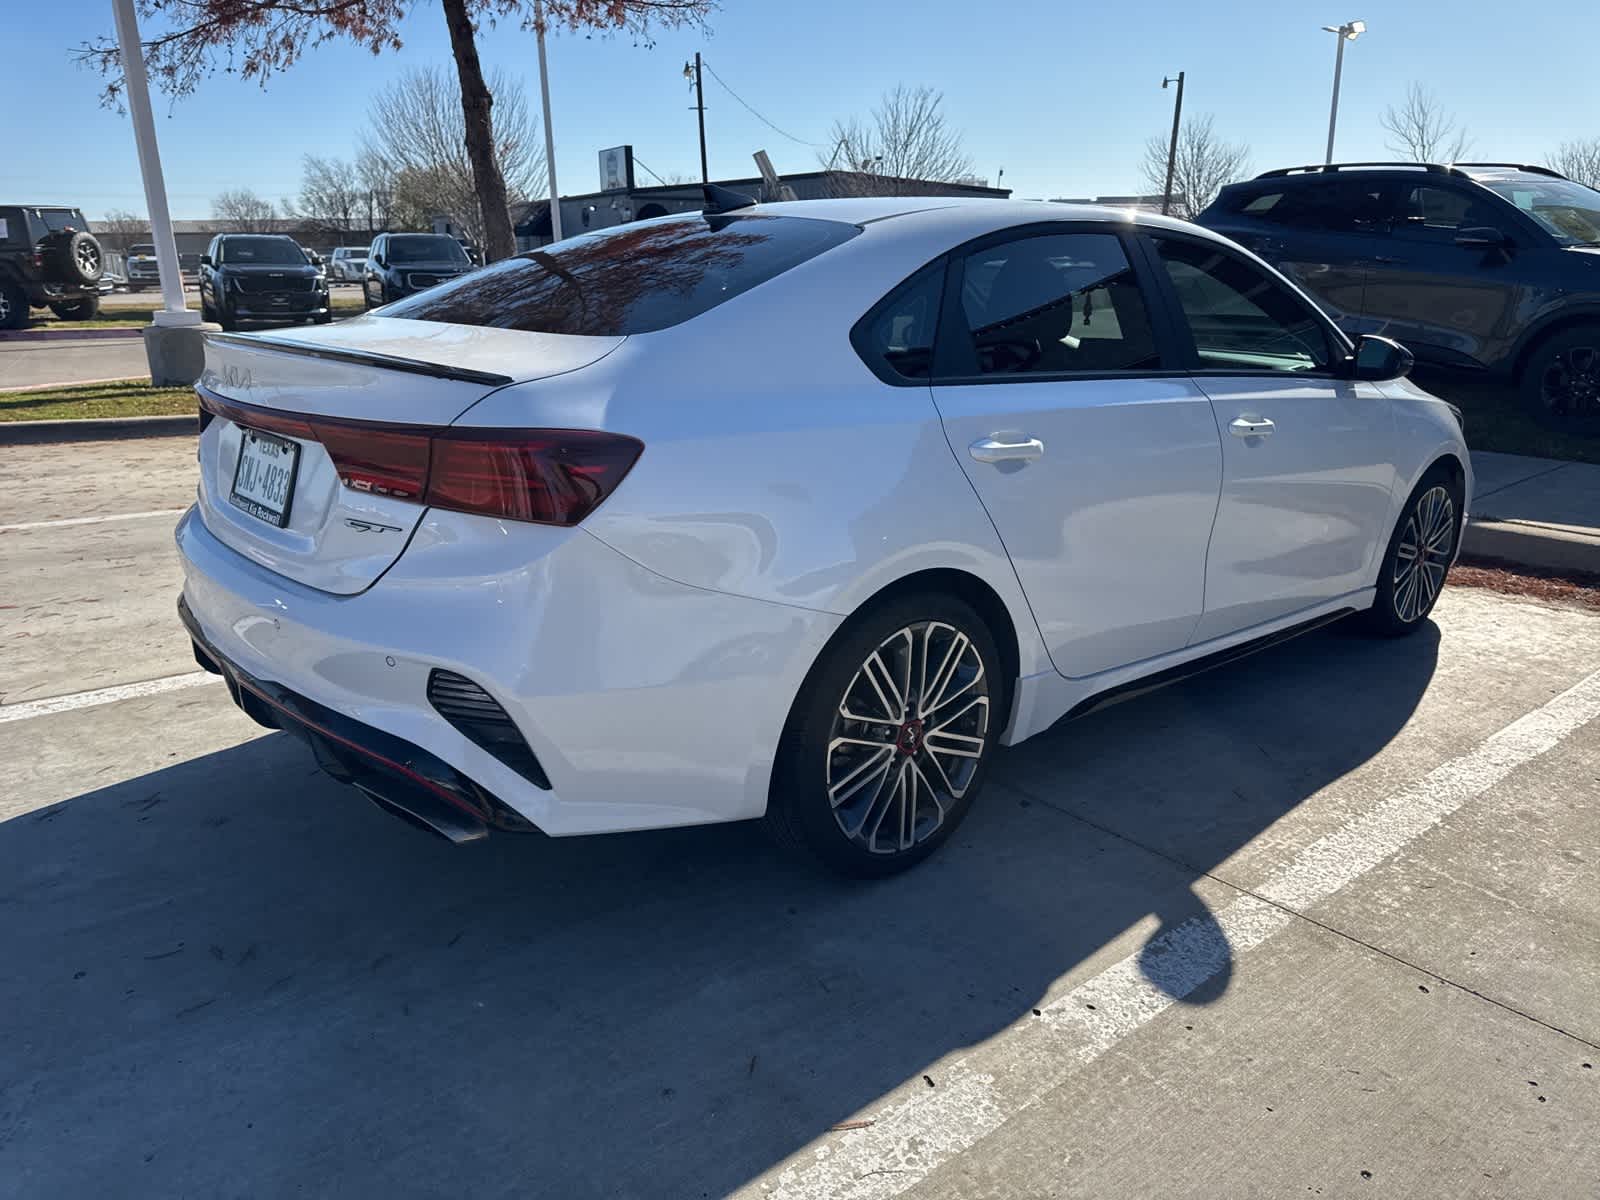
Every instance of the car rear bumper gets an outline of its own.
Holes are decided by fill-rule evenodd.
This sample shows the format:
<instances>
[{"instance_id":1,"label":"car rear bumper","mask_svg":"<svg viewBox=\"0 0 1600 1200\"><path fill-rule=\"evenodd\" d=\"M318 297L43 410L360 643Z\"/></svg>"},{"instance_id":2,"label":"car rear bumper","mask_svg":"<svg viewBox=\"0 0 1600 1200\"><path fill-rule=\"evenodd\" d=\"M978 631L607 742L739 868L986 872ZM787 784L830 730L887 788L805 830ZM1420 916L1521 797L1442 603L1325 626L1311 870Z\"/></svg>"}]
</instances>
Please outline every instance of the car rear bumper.
<instances>
[{"instance_id":1,"label":"car rear bumper","mask_svg":"<svg viewBox=\"0 0 1600 1200\"><path fill-rule=\"evenodd\" d=\"M276 574L220 542L192 508L175 531L185 574L183 601L196 647L227 676L243 708L279 727L313 728L311 740L325 751L330 734L345 738L343 767L393 772L369 752L460 788L484 825L507 824L496 803L552 836L740 820L764 812L774 755L790 705L814 658L841 620L833 615L680 585L646 570L583 532L429 510L400 559L373 586L354 596L319 592ZM486 692L513 721L550 787L542 787L461 732L429 700L429 679L439 670L466 678Z\"/></svg>"}]
</instances>

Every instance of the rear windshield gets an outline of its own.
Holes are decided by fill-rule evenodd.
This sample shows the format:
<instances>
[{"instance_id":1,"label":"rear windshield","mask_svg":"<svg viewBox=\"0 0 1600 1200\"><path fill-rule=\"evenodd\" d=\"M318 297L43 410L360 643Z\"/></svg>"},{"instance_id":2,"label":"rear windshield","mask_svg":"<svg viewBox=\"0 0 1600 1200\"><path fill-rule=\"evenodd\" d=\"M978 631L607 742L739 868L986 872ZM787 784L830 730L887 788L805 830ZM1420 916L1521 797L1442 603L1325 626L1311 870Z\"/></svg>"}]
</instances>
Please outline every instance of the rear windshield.
<instances>
[{"instance_id":1,"label":"rear windshield","mask_svg":"<svg viewBox=\"0 0 1600 1200\"><path fill-rule=\"evenodd\" d=\"M287 237L229 237L221 245L222 261L233 264L303 264L307 261L299 245Z\"/></svg>"},{"instance_id":2,"label":"rear windshield","mask_svg":"<svg viewBox=\"0 0 1600 1200\"><path fill-rule=\"evenodd\" d=\"M389 306L385 314L406 318L564 334L618 336L655 331L684 322L851 238L860 230L854 225L822 219L754 215L653 221L577 237L503 261Z\"/></svg>"},{"instance_id":3,"label":"rear windshield","mask_svg":"<svg viewBox=\"0 0 1600 1200\"><path fill-rule=\"evenodd\" d=\"M468 261L459 243L448 236L419 235L390 238L387 251L390 261L397 263L444 262L464 263Z\"/></svg>"}]
</instances>

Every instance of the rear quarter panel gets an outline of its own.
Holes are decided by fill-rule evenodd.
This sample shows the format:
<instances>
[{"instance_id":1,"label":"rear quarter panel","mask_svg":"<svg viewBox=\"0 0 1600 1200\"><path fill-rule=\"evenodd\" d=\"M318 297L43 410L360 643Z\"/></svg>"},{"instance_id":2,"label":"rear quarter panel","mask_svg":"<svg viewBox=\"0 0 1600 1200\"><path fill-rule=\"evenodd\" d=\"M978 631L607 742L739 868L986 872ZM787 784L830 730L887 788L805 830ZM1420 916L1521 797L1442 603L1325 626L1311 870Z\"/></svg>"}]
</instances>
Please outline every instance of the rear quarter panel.
<instances>
[{"instance_id":1,"label":"rear quarter panel","mask_svg":"<svg viewBox=\"0 0 1600 1200\"><path fill-rule=\"evenodd\" d=\"M877 591L918 570L961 569L987 582L1005 603L1018 634L1022 674L1049 669L1030 611L992 524L951 453L928 388L885 385L864 366L849 343L849 328L875 301L941 250L908 235L821 256L681 326L633 337L599 365L564 377L503 389L465 413L457 424L600 428L639 437L646 448L627 480L582 527L627 557L678 583L842 615L851 614Z\"/></svg>"}]
</instances>

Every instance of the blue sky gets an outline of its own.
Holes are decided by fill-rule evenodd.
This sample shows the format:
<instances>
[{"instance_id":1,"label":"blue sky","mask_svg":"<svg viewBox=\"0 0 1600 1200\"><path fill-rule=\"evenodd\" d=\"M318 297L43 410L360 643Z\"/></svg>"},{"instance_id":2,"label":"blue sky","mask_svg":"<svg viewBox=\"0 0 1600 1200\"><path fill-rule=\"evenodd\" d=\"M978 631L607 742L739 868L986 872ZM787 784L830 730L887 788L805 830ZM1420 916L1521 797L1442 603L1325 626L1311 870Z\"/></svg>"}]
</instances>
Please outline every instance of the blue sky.
<instances>
[{"instance_id":1,"label":"blue sky","mask_svg":"<svg viewBox=\"0 0 1600 1200\"><path fill-rule=\"evenodd\" d=\"M1471 130L1479 159L1539 160L1562 140L1600 135L1600 83L1590 38L1573 33L1573 5L1532 5L1498 28L1506 5L1467 0L1445 7L1408 2L1344 5L1342 0L1072 6L1036 0L980 5L943 0L813 0L803 5L724 0L710 34L663 34L651 50L627 40L557 36L549 42L559 178L565 193L597 188L596 151L627 141L656 172L698 174L697 131L681 66L697 50L744 99L791 135L822 143L834 118L867 111L882 92L898 83L937 87L981 175L1000 170L1019 196L1094 195L1143 190L1137 167L1143 140L1168 128L1172 93L1159 87L1163 74L1187 71L1186 111L1214 114L1219 134L1251 144L1255 169L1321 160L1335 40L1319 26L1362 17L1370 31L1347 49L1338 152L1340 158L1387 158L1378 116L1418 79ZM265 88L220 74L184 101L155 100L173 215L208 217L213 194L245 186L275 200L297 192L302 154L352 155L360 139L368 95L408 65L451 62L438 0L414 0L400 52L375 58L346 45L323 46ZM0 192L6 200L78 203L93 218L109 208L145 210L128 119L97 106L98 78L74 65L68 51L88 34L112 31L110 0L19 1L6 23L22 44L8 46L0 79ZM765 147L781 172L814 169L817 152L763 126L707 75L708 137L712 177L752 175L751 152ZM481 36L484 63L522 74L536 90L536 55L532 36L504 25Z\"/></svg>"}]
</instances>

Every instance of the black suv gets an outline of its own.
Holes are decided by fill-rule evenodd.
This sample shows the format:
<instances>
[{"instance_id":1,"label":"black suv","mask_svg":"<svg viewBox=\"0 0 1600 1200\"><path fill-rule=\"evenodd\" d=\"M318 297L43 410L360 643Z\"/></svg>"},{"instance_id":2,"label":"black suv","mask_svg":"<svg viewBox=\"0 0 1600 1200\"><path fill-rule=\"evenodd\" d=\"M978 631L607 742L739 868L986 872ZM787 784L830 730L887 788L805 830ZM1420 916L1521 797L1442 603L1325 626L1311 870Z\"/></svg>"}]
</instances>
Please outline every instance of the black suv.
<instances>
[{"instance_id":1,"label":"black suv","mask_svg":"<svg viewBox=\"0 0 1600 1200\"><path fill-rule=\"evenodd\" d=\"M1471 372L1514 383L1531 412L1553 423L1600 431L1600 193L1543 167L1506 164L1351 163L1281 169L1226 187L1196 221L1254 250L1316 296L1348 334L1375 333L1401 341L1416 355L1419 365Z\"/></svg>"},{"instance_id":2,"label":"black suv","mask_svg":"<svg viewBox=\"0 0 1600 1200\"><path fill-rule=\"evenodd\" d=\"M103 272L103 252L79 209L65 207L0 205L0 329L20 328L28 322L30 307L48 307L62 319L81 320L95 317L99 307L99 281Z\"/></svg>"},{"instance_id":3,"label":"black suv","mask_svg":"<svg viewBox=\"0 0 1600 1200\"><path fill-rule=\"evenodd\" d=\"M364 303L368 309L402 298L473 269L473 264L457 239L445 235L423 234L382 234L371 242L363 279Z\"/></svg>"},{"instance_id":4,"label":"black suv","mask_svg":"<svg viewBox=\"0 0 1600 1200\"><path fill-rule=\"evenodd\" d=\"M311 321L321 324L331 321L327 280L320 267L293 239L285 235L227 234L216 236L200 260L199 285L203 320L219 322L224 329L234 329L242 321L272 320Z\"/></svg>"}]
</instances>

